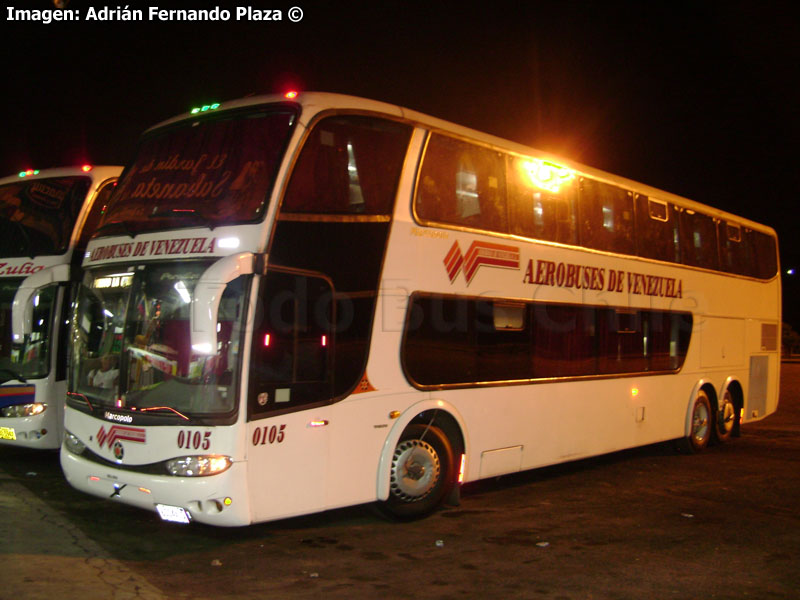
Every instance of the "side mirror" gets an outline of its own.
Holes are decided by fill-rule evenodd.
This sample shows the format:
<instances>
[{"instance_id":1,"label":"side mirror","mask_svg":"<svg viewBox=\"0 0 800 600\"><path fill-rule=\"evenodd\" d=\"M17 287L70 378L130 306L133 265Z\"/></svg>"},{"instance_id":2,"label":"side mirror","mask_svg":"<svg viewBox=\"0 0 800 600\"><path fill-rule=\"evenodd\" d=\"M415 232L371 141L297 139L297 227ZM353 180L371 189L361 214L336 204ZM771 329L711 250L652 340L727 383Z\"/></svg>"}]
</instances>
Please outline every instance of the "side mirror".
<instances>
[{"instance_id":1,"label":"side mirror","mask_svg":"<svg viewBox=\"0 0 800 600\"><path fill-rule=\"evenodd\" d=\"M219 305L227 284L241 275L245 275L263 271L259 266L265 264L264 255L247 252L227 256L215 262L205 270L197 282L193 292L190 316L191 328L191 346L193 351L199 354L215 354L217 346L217 333L216 329Z\"/></svg>"},{"instance_id":2,"label":"side mirror","mask_svg":"<svg viewBox=\"0 0 800 600\"><path fill-rule=\"evenodd\" d=\"M25 335L32 332L33 311L34 307L32 297L37 290L53 283L66 282L70 280L70 264L61 264L44 269L27 277L22 282L15 295L12 305L12 340L16 343L21 343Z\"/></svg>"}]
</instances>

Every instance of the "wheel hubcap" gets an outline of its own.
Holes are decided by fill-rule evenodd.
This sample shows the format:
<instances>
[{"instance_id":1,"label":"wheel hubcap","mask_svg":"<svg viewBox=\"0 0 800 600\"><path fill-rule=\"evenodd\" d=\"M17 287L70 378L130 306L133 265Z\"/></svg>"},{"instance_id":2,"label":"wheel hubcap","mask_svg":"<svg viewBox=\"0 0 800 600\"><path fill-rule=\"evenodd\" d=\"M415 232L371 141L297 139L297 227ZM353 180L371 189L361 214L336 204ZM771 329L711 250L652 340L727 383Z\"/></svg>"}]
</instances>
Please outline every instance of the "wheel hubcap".
<instances>
[{"instance_id":1,"label":"wheel hubcap","mask_svg":"<svg viewBox=\"0 0 800 600\"><path fill-rule=\"evenodd\" d=\"M401 442L395 450L392 461L390 487L392 494L406 502L414 502L422 499L432 492L439 480L441 469L438 455L433 447L423 440L413 439Z\"/></svg>"},{"instance_id":2,"label":"wheel hubcap","mask_svg":"<svg viewBox=\"0 0 800 600\"><path fill-rule=\"evenodd\" d=\"M722 407L719 413L718 419L720 431L725 434L730 433L733 429L735 417L735 409L731 401L728 393L726 393L723 399Z\"/></svg>"},{"instance_id":3,"label":"wheel hubcap","mask_svg":"<svg viewBox=\"0 0 800 600\"><path fill-rule=\"evenodd\" d=\"M698 403L695 407L693 418L693 437L696 442L701 443L705 440L708 434L709 416L707 408L704 404Z\"/></svg>"}]
</instances>

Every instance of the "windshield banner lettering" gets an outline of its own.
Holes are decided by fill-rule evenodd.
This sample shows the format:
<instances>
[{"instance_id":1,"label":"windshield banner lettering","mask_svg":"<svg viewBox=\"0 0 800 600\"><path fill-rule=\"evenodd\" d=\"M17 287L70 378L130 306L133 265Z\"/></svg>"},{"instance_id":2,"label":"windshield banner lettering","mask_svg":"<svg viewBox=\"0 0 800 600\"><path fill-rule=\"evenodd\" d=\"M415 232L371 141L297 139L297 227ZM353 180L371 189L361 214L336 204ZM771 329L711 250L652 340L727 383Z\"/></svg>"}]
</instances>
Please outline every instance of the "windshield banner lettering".
<instances>
[{"instance_id":1,"label":"windshield banner lettering","mask_svg":"<svg viewBox=\"0 0 800 600\"><path fill-rule=\"evenodd\" d=\"M94 262L113 259L135 257L186 255L201 255L214 254L216 247L216 238L193 237L159 240L150 240L138 242L128 242L97 247L92 250L88 262Z\"/></svg>"}]
</instances>

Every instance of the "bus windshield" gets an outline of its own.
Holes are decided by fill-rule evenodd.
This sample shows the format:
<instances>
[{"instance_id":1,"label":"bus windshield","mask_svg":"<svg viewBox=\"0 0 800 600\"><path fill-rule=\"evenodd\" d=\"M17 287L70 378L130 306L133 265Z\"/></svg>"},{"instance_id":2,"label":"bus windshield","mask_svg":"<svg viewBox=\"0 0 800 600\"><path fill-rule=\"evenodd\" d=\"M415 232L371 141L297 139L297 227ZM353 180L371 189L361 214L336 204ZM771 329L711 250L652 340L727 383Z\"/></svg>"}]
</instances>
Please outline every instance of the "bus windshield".
<instances>
[{"instance_id":1,"label":"bus windshield","mask_svg":"<svg viewBox=\"0 0 800 600\"><path fill-rule=\"evenodd\" d=\"M0 186L0 257L18 257L62 254L67 250L75 222L82 207L91 182L90 178L80 176L25 180Z\"/></svg>"},{"instance_id":2,"label":"bus windshield","mask_svg":"<svg viewBox=\"0 0 800 600\"><path fill-rule=\"evenodd\" d=\"M152 264L125 271L117 267L86 272L79 291L73 334L73 355L82 358L72 362L69 387L72 394L84 397L92 404L116 409L178 414L187 418L227 414L235 408L234 402L239 333L243 321L244 276L228 284L219 307L217 354L210 356L192 352L190 330L190 303L195 284L209 264L209 260L188 262Z\"/></svg>"},{"instance_id":3,"label":"bus windshield","mask_svg":"<svg viewBox=\"0 0 800 600\"><path fill-rule=\"evenodd\" d=\"M49 373L50 328L52 321L52 312L56 299L57 285L48 286L38 291L33 300L34 306L31 332L26 335L22 344L12 344L11 316L13 299L24 278L0 279L0 383L14 379L22 381L44 377Z\"/></svg>"},{"instance_id":4,"label":"bus windshield","mask_svg":"<svg viewBox=\"0 0 800 600\"><path fill-rule=\"evenodd\" d=\"M214 227L223 225L253 222L262 217L266 208L270 189L279 165L282 154L295 120L295 113L283 106L244 112L235 112L225 117L186 121L158 130L143 139L135 159L124 175L100 225L101 229L117 223L123 224L128 232L162 230L167 227L196 226Z\"/></svg>"}]
</instances>

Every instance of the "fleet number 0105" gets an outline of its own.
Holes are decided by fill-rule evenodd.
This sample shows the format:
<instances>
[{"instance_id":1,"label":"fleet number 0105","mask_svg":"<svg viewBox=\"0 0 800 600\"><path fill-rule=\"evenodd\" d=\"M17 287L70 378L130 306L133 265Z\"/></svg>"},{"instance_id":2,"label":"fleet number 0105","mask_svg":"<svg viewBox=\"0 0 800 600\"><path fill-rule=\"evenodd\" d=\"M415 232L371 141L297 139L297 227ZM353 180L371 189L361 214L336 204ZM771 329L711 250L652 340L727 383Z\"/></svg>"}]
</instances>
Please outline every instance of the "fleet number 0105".
<instances>
[{"instance_id":1,"label":"fleet number 0105","mask_svg":"<svg viewBox=\"0 0 800 600\"><path fill-rule=\"evenodd\" d=\"M253 431L253 436L252 441L253 445L262 445L278 443L282 443L284 439L285 433L284 431L286 426L285 424L278 425L258 427Z\"/></svg>"}]
</instances>

